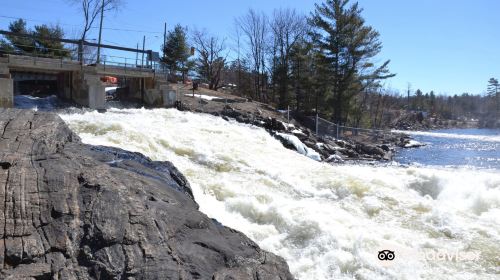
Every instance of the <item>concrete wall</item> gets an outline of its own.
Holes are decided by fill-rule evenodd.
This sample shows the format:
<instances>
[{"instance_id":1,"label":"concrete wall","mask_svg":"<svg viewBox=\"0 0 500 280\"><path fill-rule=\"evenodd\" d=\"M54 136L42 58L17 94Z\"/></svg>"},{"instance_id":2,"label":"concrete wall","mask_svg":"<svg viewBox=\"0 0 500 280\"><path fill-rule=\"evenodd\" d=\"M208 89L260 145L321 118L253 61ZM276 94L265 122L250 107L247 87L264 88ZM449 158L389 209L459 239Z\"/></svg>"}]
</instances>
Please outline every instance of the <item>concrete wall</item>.
<instances>
[{"instance_id":1,"label":"concrete wall","mask_svg":"<svg viewBox=\"0 0 500 280\"><path fill-rule=\"evenodd\" d=\"M88 107L92 109L106 109L106 99L105 84L101 81L99 76L89 75L85 75L85 79L88 91Z\"/></svg>"},{"instance_id":2,"label":"concrete wall","mask_svg":"<svg viewBox=\"0 0 500 280\"><path fill-rule=\"evenodd\" d=\"M69 100L71 100L81 106L88 107L94 109L105 109L106 105L106 100L105 85L100 79L100 75L89 74L76 71L71 73L64 73L64 81L61 85L59 96Z\"/></svg>"},{"instance_id":3,"label":"concrete wall","mask_svg":"<svg viewBox=\"0 0 500 280\"><path fill-rule=\"evenodd\" d=\"M83 75L82 72L78 71L77 72L73 72L72 77L72 85L73 89L70 93L69 91L70 95L69 101L70 100L82 106L88 106L88 99L87 88L85 83L83 79Z\"/></svg>"},{"instance_id":4,"label":"concrete wall","mask_svg":"<svg viewBox=\"0 0 500 280\"><path fill-rule=\"evenodd\" d=\"M2 65L0 65L0 107L9 108L9 107L13 107L14 97L14 82L10 75L9 69L6 67Z\"/></svg>"},{"instance_id":5,"label":"concrete wall","mask_svg":"<svg viewBox=\"0 0 500 280\"><path fill-rule=\"evenodd\" d=\"M177 94L175 90L169 84L169 83L163 80L155 80L152 88L146 90L146 93L144 98L144 102L146 105L158 107L174 107L177 100ZM146 86L152 86L151 84Z\"/></svg>"},{"instance_id":6,"label":"concrete wall","mask_svg":"<svg viewBox=\"0 0 500 280\"><path fill-rule=\"evenodd\" d=\"M142 95L141 88L142 84L141 79L137 78L128 78L127 81L127 87L128 91L126 95L122 97L128 101L135 102L142 102Z\"/></svg>"},{"instance_id":7,"label":"concrete wall","mask_svg":"<svg viewBox=\"0 0 500 280\"><path fill-rule=\"evenodd\" d=\"M58 74L58 97L59 97L66 100L72 100L73 83L72 76L71 78L72 73L70 72L63 72Z\"/></svg>"},{"instance_id":8,"label":"concrete wall","mask_svg":"<svg viewBox=\"0 0 500 280\"><path fill-rule=\"evenodd\" d=\"M1 78L0 76L0 107L7 108L13 107L14 97L14 83L12 79L8 78Z\"/></svg>"},{"instance_id":9,"label":"concrete wall","mask_svg":"<svg viewBox=\"0 0 500 280\"><path fill-rule=\"evenodd\" d=\"M175 106L175 102L178 100L177 93L173 88L169 86L165 86L163 90L162 89L163 107L173 107Z\"/></svg>"},{"instance_id":10,"label":"concrete wall","mask_svg":"<svg viewBox=\"0 0 500 280\"><path fill-rule=\"evenodd\" d=\"M162 95L161 90L156 82L153 78L127 78L127 91L125 95L119 96L124 100L140 103L151 106L155 106L156 105L161 106L162 100Z\"/></svg>"}]
</instances>

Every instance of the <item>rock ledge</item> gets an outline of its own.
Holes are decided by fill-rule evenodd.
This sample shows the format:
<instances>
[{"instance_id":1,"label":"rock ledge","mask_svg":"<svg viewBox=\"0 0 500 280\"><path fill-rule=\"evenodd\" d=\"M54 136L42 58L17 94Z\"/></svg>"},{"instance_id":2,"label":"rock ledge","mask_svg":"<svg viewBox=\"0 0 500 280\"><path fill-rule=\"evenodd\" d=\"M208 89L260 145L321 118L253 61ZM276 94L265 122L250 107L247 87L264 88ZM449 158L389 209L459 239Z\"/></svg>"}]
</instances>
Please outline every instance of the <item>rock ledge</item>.
<instances>
[{"instance_id":1,"label":"rock ledge","mask_svg":"<svg viewBox=\"0 0 500 280\"><path fill-rule=\"evenodd\" d=\"M293 279L286 263L283 259L261 249L252 241L241 233L224 226L199 211L186 178L169 162L155 162L140 154L109 147L99 147L83 144L57 115L24 110L0 109L0 279L31 279L35 280L58 279Z\"/></svg>"}]
</instances>

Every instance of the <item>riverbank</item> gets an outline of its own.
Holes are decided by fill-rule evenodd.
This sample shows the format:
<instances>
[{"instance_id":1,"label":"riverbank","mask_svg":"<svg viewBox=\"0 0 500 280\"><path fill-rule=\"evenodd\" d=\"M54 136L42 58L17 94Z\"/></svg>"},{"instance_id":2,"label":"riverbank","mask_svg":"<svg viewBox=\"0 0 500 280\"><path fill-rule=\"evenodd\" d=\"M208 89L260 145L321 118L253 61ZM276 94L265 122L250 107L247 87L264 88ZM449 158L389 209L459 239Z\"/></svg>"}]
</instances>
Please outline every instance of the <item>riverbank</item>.
<instances>
[{"instance_id":1,"label":"riverbank","mask_svg":"<svg viewBox=\"0 0 500 280\"><path fill-rule=\"evenodd\" d=\"M411 111L409 112L400 110L399 113L400 116L393 121L390 126L392 129L410 131L426 131L444 129L458 129L477 128L481 128L481 124L479 120L466 119L458 120L453 120L436 117L437 116L432 117L427 115L422 112L415 112Z\"/></svg>"},{"instance_id":2,"label":"riverbank","mask_svg":"<svg viewBox=\"0 0 500 280\"><path fill-rule=\"evenodd\" d=\"M200 212L189 183L173 164L167 161L153 161L143 155L116 148L83 144L78 136L55 114L30 110L0 109L0 186L0 196L6 202L0 204L2 215L0 219L0 264L0 279L157 279L162 275L177 279L259 279L292 279L287 263L280 257L260 249L258 245L241 233L226 226Z\"/></svg>"},{"instance_id":3,"label":"riverbank","mask_svg":"<svg viewBox=\"0 0 500 280\"><path fill-rule=\"evenodd\" d=\"M418 147L419 143L412 141L409 135L403 132L392 132L384 134L375 134L365 131L355 134L344 134L341 140L328 136L316 136L311 129L310 119L305 124L303 119L295 119L292 114L289 119L285 114L266 104L227 94L204 89L193 94L186 94L181 96L182 103L177 105L177 109L200 113L206 113L228 120L234 120L240 123L248 124L266 129L269 133L282 142L284 146L320 161L337 163L357 161L361 162L374 161L391 161L398 149ZM67 104L53 96L45 98L35 98L28 96L18 96L15 103L21 108L49 111L59 111L72 110L71 104ZM139 108L140 104L120 101L113 101L108 103L108 108Z\"/></svg>"},{"instance_id":4,"label":"riverbank","mask_svg":"<svg viewBox=\"0 0 500 280\"><path fill-rule=\"evenodd\" d=\"M293 117L279 112L274 108L266 104L218 92L204 90L206 91L196 91L192 94L186 94L182 96L182 105L177 109L200 113L205 113L221 117L227 120L232 119L240 123L249 124L266 129L269 133L282 142L284 146L317 160L334 163L353 161L391 161L398 148L408 148L410 143L410 137L403 133L396 133L379 137L368 135L362 133L358 135L339 140L329 136L318 137L309 129Z\"/></svg>"}]
</instances>

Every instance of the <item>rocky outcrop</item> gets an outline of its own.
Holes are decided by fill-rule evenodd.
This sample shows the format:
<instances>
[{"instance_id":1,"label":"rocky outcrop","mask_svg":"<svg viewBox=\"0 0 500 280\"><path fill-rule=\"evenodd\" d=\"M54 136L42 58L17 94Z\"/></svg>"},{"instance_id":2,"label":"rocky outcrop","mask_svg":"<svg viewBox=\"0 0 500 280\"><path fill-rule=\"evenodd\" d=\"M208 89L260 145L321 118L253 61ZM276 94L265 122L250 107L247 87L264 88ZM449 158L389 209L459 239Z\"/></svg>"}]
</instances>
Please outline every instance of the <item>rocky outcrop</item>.
<instances>
[{"instance_id":1,"label":"rocky outcrop","mask_svg":"<svg viewBox=\"0 0 500 280\"><path fill-rule=\"evenodd\" d=\"M222 116L225 120L233 119L241 123L250 124L261 127L267 130L287 148L294 150L306 155L298 149L295 145L284 139L282 134L285 133L297 137L304 145L318 153L323 161L339 163L349 160L366 161L386 161L391 160L396 147L399 142L399 138L400 134L396 134L389 139L381 140L366 139L365 141L357 141L353 139L338 140L328 136L318 137L307 128L296 122L292 125L288 125L282 120L266 116L262 114L258 111L253 113L239 110L227 105L220 111L215 110L210 113L216 116Z\"/></svg>"},{"instance_id":2,"label":"rocky outcrop","mask_svg":"<svg viewBox=\"0 0 500 280\"><path fill-rule=\"evenodd\" d=\"M440 116L431 116L422 112L418 112L411 111L409 112L403 111L398 112L399 116L392 121L390 125L391 128L399 130L410 130L417 131L434 130L441 129L464 128L476 128L482 126L482 121L473 120L469 119L463 117L458 119L446 119Z\"/></svg>"},{"instance_id":3,"label":"rocky outcrop","mask_svg":"<svg viewBox=\"0 0 500 280\"><path fill-rule=\"evenodd\" d=\"M318 136L312 132L315 127L314 120L312 124L306 122L304 118L299 118L295 113L291 113L289 121L285 113L281 113L271 106L266 104L245 99L230 97L225 97L219 97L211 100L207 100L196 98L184 98L181 105L176 107L177 109L210 114L221 117L226 120L234 120L240 123L249 124L264 128L273 136L283 143L285 147L306 155L311 153L304 153L302 148L297 148L298 145L290 142L288 138L297 137L308 148L319 154L318 156L314 155L312 158L332 163L337 163L349 161L386 161L391 160L402 135L396 134L389 137L358 135L360 137L344 137L342 141L328 136ZM282 135L287 133L289 136Z\"/></svg>"},{"instance_id":4,"label":"rocky outcrop","mask_svg":"<svg viewBox=\"0 0 500 280\"><path fill-rule=\"evenodd\" d=\"M222 225L199 211L186 178L170 162L154 162L142 155L114 148L92 146L81 143L58 116L53 114L22 110L0 109L0 279L129 279L292 279L285 261L281 258L262 250L252 241L241 233Z\"/></svg>"},{"instance_id":5,"label":"rocky outcrop","mask_svg":"<svg viewBox=\"0 0 500 280\"><path fill-rule=\"evenodd\" d=\"M404 130L427 130L430 128L430 124L425 118L422 112L404 112L401 116L397 118L392 122L391 127L395 129Z\"/></svg>"}]
</instances>

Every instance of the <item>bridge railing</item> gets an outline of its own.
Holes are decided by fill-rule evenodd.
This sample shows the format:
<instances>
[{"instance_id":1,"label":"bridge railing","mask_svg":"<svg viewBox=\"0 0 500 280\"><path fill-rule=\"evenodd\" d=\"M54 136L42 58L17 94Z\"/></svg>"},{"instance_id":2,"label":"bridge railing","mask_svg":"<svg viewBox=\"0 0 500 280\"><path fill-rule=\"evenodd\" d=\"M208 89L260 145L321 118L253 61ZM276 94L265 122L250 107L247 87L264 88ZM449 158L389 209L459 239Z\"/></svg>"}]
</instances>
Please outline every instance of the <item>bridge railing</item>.
<instances>
[{"instance_id":1,"label":"bridge railing","mask_svg":"<svg viewBox=\"0 0 500 280\"><path fill-rule=\"evenodd\" d=\"M135 58L115 56L107 55L102 55L100 61L99 66L102 66L105 71L107 67L111 67L116 68L123 69L123 71L146 72L150 73L155 72L155 68L151 65L146 65L142 64L140 59ZM89 59L84 59L85 65L95 65L95 59L91 58Z\"/></svg>"},{"instance_id":2,"label":"bridge railing","mask_svg":"<svg viewBox=\"0 0 500 280\"><path fill-rule=\"evenodd\" d=\"M16 55L9 54L5 58L5 62L19 67L31 67L44 68L42 67L57 69L66 69L77 70L81 68L81 66L79 62L68 59L61 58L53 58L32 56Z\"/></svg>"},{"instance_id":3,"label":"bridge railing","mask_svg":"<svg viewBox=\"0 0 500 280\"><path fill-rule=\"evenodd\" d=\"M72 59L66 55L56 55L56 52L67 52L71 51L67 49L45 48L44 49L45 52L36 52L35 49L31 52L19 50L3 48L4 49L0 49L0 54L9 57L9 55L14 55L17 59L21 59L23 56L25 60L29 60L33 61L35 58L46 59L48 58L53 59L57 59L61 61L71 61ZM27 45L17 45L18 47L33 48L33 46Z\"/></svg>"},{"instance_id":4,"label":"bridge railing","mask_svg":"<svg viewBox=\"0 0 500 280\"><path fill-rule=\"evenodd\" d=\"M37 65L42 64L47 65L49 64L53 67L57 67L62 68L69 65L74 66L96 66L96 57L92 54L88 54L82 57L82 61L79 61L74 53L74 50L68 49L44 48L44 53L23 51L4 49L0 49L0 56L4 55L7 59L7 63L15 62L26 65ZM155 72L160 69L153 64L149 65L144 65L143 60L138 58L124 57L108 55L101 55L100 63L98 65L104 68L109 67L121 69L125 72L129 71L140 72ZM18 47L22 47L29 48L34 46L18 45Z\"/></svg>"}]
</instances>

